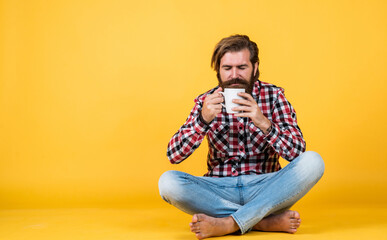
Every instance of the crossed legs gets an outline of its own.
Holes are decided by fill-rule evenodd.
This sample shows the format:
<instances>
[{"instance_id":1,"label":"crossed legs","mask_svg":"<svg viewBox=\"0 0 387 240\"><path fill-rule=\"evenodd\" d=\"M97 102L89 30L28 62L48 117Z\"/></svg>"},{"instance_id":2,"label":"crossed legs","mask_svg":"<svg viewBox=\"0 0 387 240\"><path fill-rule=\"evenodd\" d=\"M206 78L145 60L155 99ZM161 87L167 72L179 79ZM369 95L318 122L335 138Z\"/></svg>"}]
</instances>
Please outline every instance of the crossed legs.
<instances>
[{"instance_id":1,"label":"crossed legs","mask_svg":"<svg viewBox=\"0 0 387 240\"><path fill-rule=\"evenodd\" d=\"M168 171L161 176L159 182L160 194L164 200L185 212L193 215L190 225L191 229L199 239L215 236L220 236L239 231L243 234L251 230L268 231L282 231L292 233L296 232L300 224L300 216L298 212L287 210L310 190L321 177L324 171L324 164L320 156L313 152L305 152L278 172L253 176L249 175L236 177L219 178L197 177L179 171Z\"/></svg>"}]
</instances>

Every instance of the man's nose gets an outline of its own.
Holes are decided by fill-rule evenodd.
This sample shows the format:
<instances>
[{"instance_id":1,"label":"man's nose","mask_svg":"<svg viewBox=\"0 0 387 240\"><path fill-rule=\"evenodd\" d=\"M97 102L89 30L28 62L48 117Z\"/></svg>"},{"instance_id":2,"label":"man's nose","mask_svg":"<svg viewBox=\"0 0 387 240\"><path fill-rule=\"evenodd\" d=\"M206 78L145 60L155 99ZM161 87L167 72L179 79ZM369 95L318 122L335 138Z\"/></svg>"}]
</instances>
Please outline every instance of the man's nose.
<instances>
[{"instance_id":1,"label":"man's nose","mask_svg":"<svg viewBox=\"0 0 387 240\"><path fill-rule=\"evenodd\" d=\"M232 78L237 78L238 74L238 72L236 68L233 68L231 74L232 74Z\"/></svg>"}]
</instances>

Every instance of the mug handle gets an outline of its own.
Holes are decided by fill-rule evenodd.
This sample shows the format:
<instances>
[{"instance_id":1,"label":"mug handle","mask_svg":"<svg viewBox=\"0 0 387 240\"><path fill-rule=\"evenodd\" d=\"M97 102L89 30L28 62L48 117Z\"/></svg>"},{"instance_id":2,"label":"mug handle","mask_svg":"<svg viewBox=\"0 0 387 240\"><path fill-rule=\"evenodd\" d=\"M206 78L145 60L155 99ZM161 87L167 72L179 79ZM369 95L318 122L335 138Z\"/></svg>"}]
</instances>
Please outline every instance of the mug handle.
<instances>
[{"instance_id":1,"label":"mug handle","mask_svg":"<svg viewBox=\"0 0 387 240\"><path fill-rule=\"evenodd\" d=\"M222 95L224 96L222 97L226 97L224 95L224 92L220 92L222 91L218 92L219 93ZM222 101L221 105L224 107L226 107L224 103Z\"/></svg>"}]
</instances>

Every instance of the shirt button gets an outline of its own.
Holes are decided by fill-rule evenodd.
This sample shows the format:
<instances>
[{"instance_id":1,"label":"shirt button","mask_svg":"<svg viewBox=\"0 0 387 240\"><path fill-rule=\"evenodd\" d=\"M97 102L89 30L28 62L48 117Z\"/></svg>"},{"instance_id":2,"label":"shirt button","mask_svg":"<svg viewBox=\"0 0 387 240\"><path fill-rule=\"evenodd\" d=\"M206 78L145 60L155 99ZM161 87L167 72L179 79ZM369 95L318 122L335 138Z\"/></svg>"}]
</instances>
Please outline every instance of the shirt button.
<instances>
[{"instance_id":1,"label":"shirt button","mask_svg":"<svg viewBox=\"0 0 387 240\"><path fill-rule=\"evenodd\" d=\"M243 128L244 128L242 124L239 124L238 128L240 129L238 130L243 130Z\"/></svg>"},{"instance_id":2,"label":"shirt button","mask_svg":"<svg viewBox=\"0 0 387 240\"><path fill-rule=\"evenodd\" d=\"M244 147L242 145L240 148L239 146L239 151L242 152L244 151Z\"/></svg>"}]
</instances>

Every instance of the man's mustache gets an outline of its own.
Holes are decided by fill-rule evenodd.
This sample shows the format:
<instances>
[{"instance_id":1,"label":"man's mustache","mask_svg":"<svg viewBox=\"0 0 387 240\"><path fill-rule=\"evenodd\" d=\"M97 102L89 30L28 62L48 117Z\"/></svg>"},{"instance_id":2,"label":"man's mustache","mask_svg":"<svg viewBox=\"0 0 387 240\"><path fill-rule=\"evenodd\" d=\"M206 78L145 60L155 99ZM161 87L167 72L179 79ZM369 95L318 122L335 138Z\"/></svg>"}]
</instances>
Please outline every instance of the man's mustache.
<instances>
[{"instance_id":1,"label":"man's mustache","mask_svg":"<svg viewBox=\"0 0 387 240\"><path fill-rule=\"evenodd\" d=\"M223 82L223 86L229 86L233 84L248 85L249 83L249 82L243 79L239 78L234 78L228 81Z\"/></svg>"}]
</instances>

